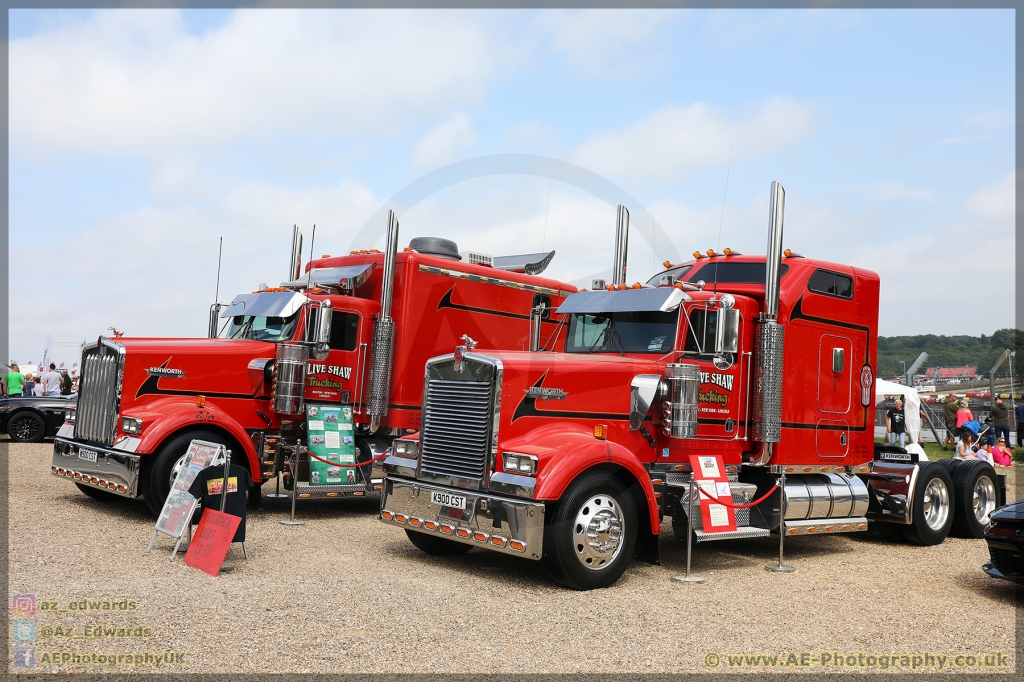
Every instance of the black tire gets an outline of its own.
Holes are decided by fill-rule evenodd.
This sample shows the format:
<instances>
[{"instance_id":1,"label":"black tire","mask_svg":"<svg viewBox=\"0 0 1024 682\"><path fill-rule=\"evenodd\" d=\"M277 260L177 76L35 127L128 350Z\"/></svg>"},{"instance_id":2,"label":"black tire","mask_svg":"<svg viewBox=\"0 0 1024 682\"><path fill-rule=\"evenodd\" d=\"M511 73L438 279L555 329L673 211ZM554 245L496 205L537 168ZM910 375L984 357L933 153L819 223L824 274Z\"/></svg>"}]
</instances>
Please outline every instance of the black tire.
<instances>
[{"instance_id":1,"label":"black tire","mask_svg":"<svg viewBox=\"0 0 1024 682\"><path fill-rule=\"evenodd\" d=\"M151 512L155 515L159 514L170 491L172 470L177 461L183 456L192 440L200 440L227 445L227 441L215 432L195 431L182 434L167 441L155 455L143 456L143 465L140 474L140 488L143 498Z\"/></svg>"},{"instance_id":2,"label":"black tire","mask_svg":"<svg viewBox=\"0 0 1024 682\"><path fill-rule=\"evenodd\" d=\"M598 471L583 474L569 486L555 509L546 516L543 559L553 579L560 584L571 589L580 590L600 589L614 584L621 576L632 560L637 538L637 514L632 497L618 479L604 472ZM584 543L577 541L588 528L592 533L596 529L604 541Z\"/></svg>"},{"instance_id":3,"label":"black tire","mask_svg":"<svg viewBox=\"0 0 1024 682\"><path fill-rule=\"evenodd\" d=\"M121 496L116 495L113 493L79 483L74 484L87 496L98 501L109 502L117 499Z\"/></svg>"},{"instance_id":4,"label":"black tire","mask_svg":"<svg viewBox=\"0 0 1024 682\"><path fill-rule=\"evenodd\" d=\"M877 521L875 524L877 530L883 539L890 542L897 543L905 543L906 539L903 529L903 525L899 524Z\"/></svg>"},{"instance_id":5,"label":"black tire","mask_svg":"<svg viewBox=\"0 0 1024 682\"><path fill-rule=\"evenodd\" d=\"M948 534L953 522L953 497L952 482L945 465L935 462L929 462L920 467L913 493L912 524L900 526L908 542L919 545L930 546L942 543Z\"/></svg>"},{"instance_id":6,"label":"black tire","mask_svg":"<svg viewBox=\"0 0 1024 682\"><path fill-rule=\"evenodd\" d=\"M7 427L8 434L12 441L22 443L33 443L42 441L46 431L44 419L34 411L24 410L10 417Z\"/></svg>"},{"instance_id":7,"label":"black tire","mask_svg":"<svg viewBox=\"0 0 1024 682\"><path fill-rule=\"evenodd\" d=\"M955 498L952 532L959 537L982 539L990 523L988 518L998 505L998 487L996 474L992 466L983 461L964 460L957 469L952 480L952 490Z\"/></svg>"},{"instance_id":8,"label":"black tire","mask_svg":"<svg viewBox=\"0 0 1024 682\"><path fill-rule=\"evenodd\" d=\"M938 464L942 464L946 469L952 479L955 475L957 468L966 460L962 460L953 458L945 458L934 461Z\"/></svg>"},{"instance_id":9,"label":"black tire","mask_svg":"<svg viewBox=\"0 0 1024 682\"><path fill-rule=\"evenodd\" d=\"M417 548L426 553L433 556L446 556L461 555L466 553L473 548L472 546L443 538L407 529L405 531L409 539Z\"/></svg>"}]
</instances>

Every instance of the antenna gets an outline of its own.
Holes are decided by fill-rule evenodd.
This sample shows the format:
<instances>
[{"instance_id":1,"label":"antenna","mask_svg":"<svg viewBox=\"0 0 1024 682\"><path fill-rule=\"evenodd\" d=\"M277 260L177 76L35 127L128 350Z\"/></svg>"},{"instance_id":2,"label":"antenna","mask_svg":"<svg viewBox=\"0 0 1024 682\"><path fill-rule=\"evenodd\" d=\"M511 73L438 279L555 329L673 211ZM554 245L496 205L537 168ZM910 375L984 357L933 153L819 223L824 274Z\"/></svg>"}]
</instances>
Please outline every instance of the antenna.
<instances>
[{"instance_id":1,"label":"antenna","mask_svg":"<svg viewBox=\"0 0 1024 682\"><path fill-rule=\"evenodd\" d=\"M219 239L218 262L216 285L215 296L215 304L219 302L219 283L221 270L223 238L222 235Z\"/></svg>"},{"instance_id":2,"label":"antenna","mask_svg":"<svg viewBox=\"0 0 1024 682\"><path fill-rule=\"evenodd\" d=\"M553 179L549 177L549 186L547 196L547 200L545 214L545 219L543 232L542 245L542 250L546 249L546 231L548 219L548 214L550 203L551 184Z\"/></svg>"},{"instance_id":3,"label":"antenna","mask_svg":"<svg viewBox=\"0 0 1024 682\"><path fill-rule=\"evenodd\" d=\"M731 158L733 154L733 144L730 147L730 156L727 171L727 175L723 197L723 204L720 221L720 231L716 253L721 251L721 240L724 221L724 213L728 187L731 171ZM717 283L718 267L719 263L716 262L715 267L715 271L713 291L713 295L717 295Z\"/></svg>"}]
</instances>

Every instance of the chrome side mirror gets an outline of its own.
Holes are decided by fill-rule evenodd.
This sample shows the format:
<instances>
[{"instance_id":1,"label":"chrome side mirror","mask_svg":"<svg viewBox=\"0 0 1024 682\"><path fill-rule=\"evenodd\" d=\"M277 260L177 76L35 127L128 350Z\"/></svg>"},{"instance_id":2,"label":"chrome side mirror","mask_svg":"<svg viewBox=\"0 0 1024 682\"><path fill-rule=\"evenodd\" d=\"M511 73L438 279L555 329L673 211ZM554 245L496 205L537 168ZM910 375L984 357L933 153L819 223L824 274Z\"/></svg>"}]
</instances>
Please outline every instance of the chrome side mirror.
<instances>
[{"instance_id":1,"label":"chrome side mirror","mask_svg":"<svg viewBox=\"0 0 1024 682\"><path fill-rule=\"evenodd\" d=\"M715 343L715 355L721 355L728 353L738 353L738 342L740 313L738 309L732 308L720 309L717 312L717 323Z\"/></svg>"},{"instance_id":2,"label":"chrome side mirror","mask_svg":"<svg viewBox=\"0 0 1024 682\"><path fill-rule=\"evenodd\" d=\"M641 374L634 377L631 382L629 427L631 431L639 430L651 406L665 393L662 388L662 377L658 375L651 375Z\"/></svg>"},{"instance_id":3,"label":"chrome side mirror","mask_svg":"<svg viewBox=\"0 0 1024 682\"><path fill-rule=\"evenodd\" d=\"M330 349L329 342L331 333L332 315L331 302L327 299L323 299L317 308L311 310L307 335L307 340L312 343L312 353L315 359L323 360L328 357Z\"/></svg>"}]
</instances>

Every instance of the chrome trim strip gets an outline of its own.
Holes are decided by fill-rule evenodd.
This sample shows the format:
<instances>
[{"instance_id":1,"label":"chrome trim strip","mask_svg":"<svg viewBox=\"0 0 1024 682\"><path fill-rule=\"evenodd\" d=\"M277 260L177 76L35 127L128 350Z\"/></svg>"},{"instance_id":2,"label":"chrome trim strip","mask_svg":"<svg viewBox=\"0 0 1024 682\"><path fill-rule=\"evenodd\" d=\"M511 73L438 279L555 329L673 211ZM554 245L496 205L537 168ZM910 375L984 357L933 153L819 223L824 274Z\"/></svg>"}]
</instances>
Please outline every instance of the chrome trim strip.
<instances>
[{"instance_id":1,"label":"chrome trim strip","mask_svg":"<svg viewBox=\"0 0 1024 682\"><path fill-rule=\"evenodd\" d=\"M139 497L138 485L140 469L140 455L121 451L87 445L57 437L54 442L54 451L52 461L52 466L86 474L125 485L127 492L119 492L115 489L101 488L110 493L129 498ZM97 453L97 462L78 460L78 454L81 449L91 450ZM88 481L70 479L77 482L100 488ZM58 473L53 474L64 478L69 478Z\"/></svg>"},{"instance_id":2,"label":"chrome trim strip","mask_svg":"<svg viewBox=\"0 0 1024 682\"><path fill-rule=\"evenodd\" d=\"M562 297L566 297L575 293L536 285L505 280L500 278L490 277L454 270L419 264L419 271L432 274L481 283L540 293Z\"/></svg>"},{"instance_id":3,"label":"chrome trim strip","mask_svg":"<svg viewBox=\"0 0 1024 682\"><path fill-rule=\"evenodd\" d=\"M488 487L491 491L502 494L512 495L518 497L534 498L536 486L536 478L503 472L495 472L491 476Z\"/></svg>"}]
</instances>

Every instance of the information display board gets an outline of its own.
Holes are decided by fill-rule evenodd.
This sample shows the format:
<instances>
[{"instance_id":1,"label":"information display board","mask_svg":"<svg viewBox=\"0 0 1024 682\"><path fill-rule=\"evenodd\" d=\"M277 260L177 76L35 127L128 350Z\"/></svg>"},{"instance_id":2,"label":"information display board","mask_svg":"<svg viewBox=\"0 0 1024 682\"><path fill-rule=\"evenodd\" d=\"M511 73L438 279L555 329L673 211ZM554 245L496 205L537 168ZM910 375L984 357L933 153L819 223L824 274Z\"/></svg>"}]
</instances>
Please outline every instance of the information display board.
<instances>
[{"instance_id":1,"label":"information display board","mask_svg":"<svg viewBox=\"0 0 1024 682\"><path fill-rule=\"evenodd\" d=\"M196 568L216 577L220 571L236 530L241 521L239 517L212 509L204 509L203 515L197 528L195 537L186 554L184 560L187 566Z\"/></svg>"},{"instance_id":2,"label":"information display board","mask_svg":"<svg viewBox=\"0 0 1024 682\"><path fill-rule=\"evenodd\" d=\"M716 499L732 502L732 496L727 474L721 456L690 455L690 460L694 476L694 484ZM737 530L734 509L714 502L704 495L698 494L704 533L715 533Z\"/></svg>"},{"instance_id":3,"label":"information display board","mask_svg":"<svg viewBox=\"0 0 1024 682\"><path fill-rule=\"evenodd\" d=\"M306 404L307 449L310 453L330 462L330 464L309 457L309 485L324 485L353 484L357 483L355 467L342 467L335 464L356 464L356 454L351 406Z\"/></svg>"},{"instance_id":4,"label":"information display board","mask_svg":"<svg viewBox=\"0 0 1024 682\"><path fill-rule=\"evenodd\" d=\"M157 533L163 533L180 541L195 511L198 500L187 491L199 473L204 469L215 464L223 464L225 456L224 445L193 439L184 455L184 459L155 525L154 535L150 542L149 549L153 546Z\"/></svg>"}]
</instances>

